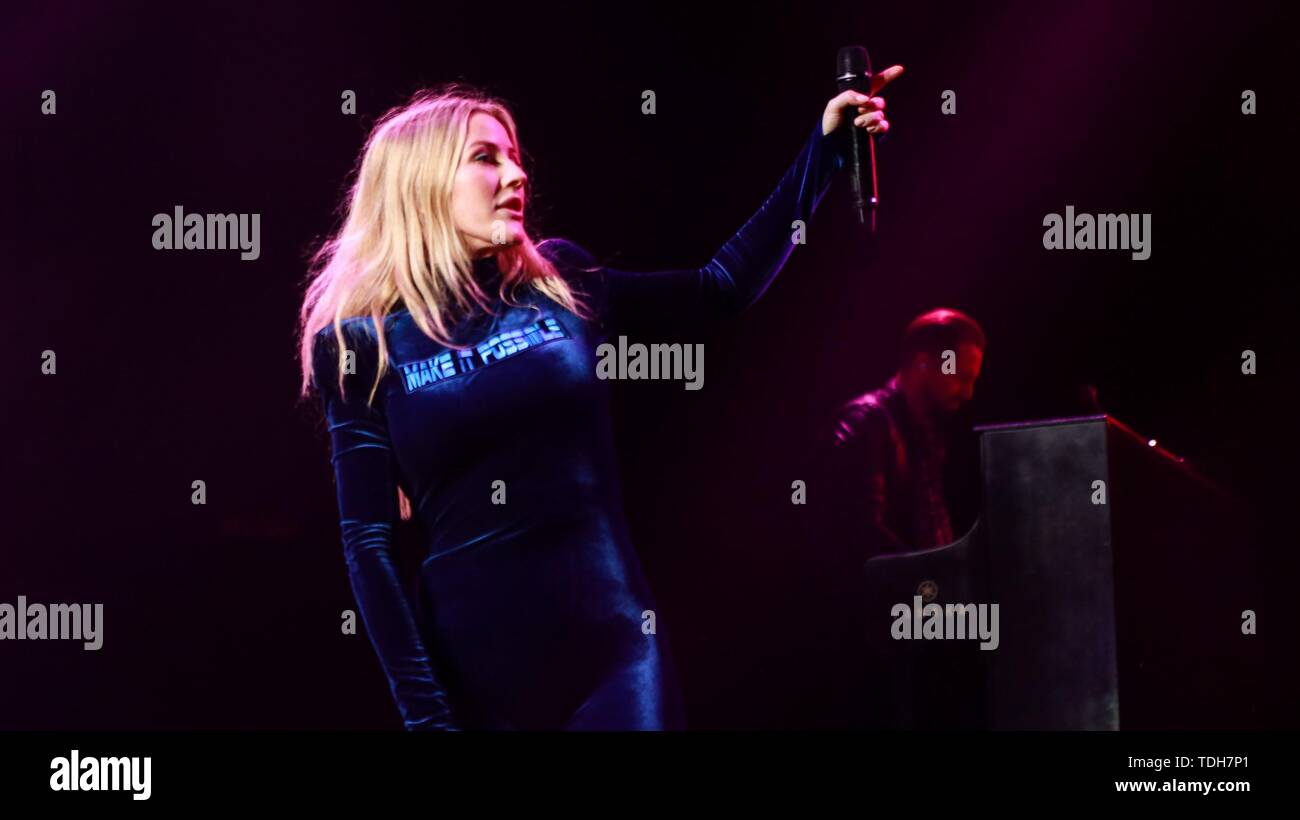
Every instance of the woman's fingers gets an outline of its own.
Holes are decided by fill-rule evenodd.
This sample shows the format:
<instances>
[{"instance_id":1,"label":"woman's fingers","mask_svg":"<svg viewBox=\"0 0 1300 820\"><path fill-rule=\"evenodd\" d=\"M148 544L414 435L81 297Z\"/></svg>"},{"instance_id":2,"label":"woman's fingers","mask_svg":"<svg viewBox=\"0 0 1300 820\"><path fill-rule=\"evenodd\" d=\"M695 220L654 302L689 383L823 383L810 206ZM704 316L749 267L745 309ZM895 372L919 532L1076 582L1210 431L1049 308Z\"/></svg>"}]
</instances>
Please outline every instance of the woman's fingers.
<instances>
[{"instance_id":1,"label":"woman's fingers","mask_svg":"<svg viewBox=\"0 0 1300 820\"><path fill-rule=\"evenodd\" d=\"M838 94L829 101L828 106L845 107L852 105L859 105L866 104L870 99L869 95L850 89L848 89Z\"/></svg>"},{"instance_id":2,"label":"woman's fingers","mask_svg":"<svg viewBox=\"0 0 1300 820\"><path fill-rule=\"evenodd\" d=\"M903 73L904 69L901 65L895 65L873 75L871 82L871 94L874 95L880 91L883 87Z\"/></svg>"},{"instance_id":3,"label":"woman's fingers","mask_svg":"<svg viewBox=\"0 0 1300 820\"><path fill-rule=\"evenodd\" d=\"M886 101L881 97L872 97L866 94L852 90L846 90L831 100L830 105L855 106L863 113L870 110L884 110Z\"/></svg>"},{"instance_id":4,"label":"woman's fingers","mask_svg":"<svg viewBox=\"0 0 1300 820\"><path fill-rule=\"evenodd\" d=\"M859 113L867 113L873 111L883 111L885 108L885 99L881 97L868 98L866 102L862 103L857 106Z\"/></svg>"},{"instance_id":5,"label":"woman's fingers","mask_svg":"<svg viewBox=\"0 0 1300 820\"><path fill-rule=\"evenodd\" d=\"M853 121L855 125L866 128L872 133L882 133L888 129L888 124L884 119L885 100L881 97L875 97L850 89L839 93L828 102L823 118L823 133L831 133L844 119L848 119L848 108L856 109L857 114ZM895 68L900 68L900 72L894 72L880 82L881 86L902 71L900 66Z\"/></svg>"},{"instance_id":6,"label":"woman's fingers","mask_svg":"<svg viewBox=\"0 0 1300 820\"><path fill-rule=\"evenodd\" d=\"M873 133L877 130L887 130L887 122L884 118L883 112L875 111L860 115L854 118L854 125L860 127L864 127Z\"/></svg>"}]
</instances>

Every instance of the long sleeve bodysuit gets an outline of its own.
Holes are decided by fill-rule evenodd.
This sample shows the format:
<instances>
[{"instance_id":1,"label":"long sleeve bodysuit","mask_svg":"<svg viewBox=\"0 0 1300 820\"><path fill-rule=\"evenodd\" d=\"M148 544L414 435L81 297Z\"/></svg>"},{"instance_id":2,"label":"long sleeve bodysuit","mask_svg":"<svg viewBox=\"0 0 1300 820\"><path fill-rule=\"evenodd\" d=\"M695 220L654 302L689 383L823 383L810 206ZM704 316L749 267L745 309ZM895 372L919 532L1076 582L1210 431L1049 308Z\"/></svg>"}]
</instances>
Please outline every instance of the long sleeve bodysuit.
<instances>
[{"instance_id":1,"label":"long sleeve bodysuit","mask_svg":"<svg viewBox=\"0 0 1300 820\"><path fill-rule=\"evenodd\" d=\"M371 406L366 403L377 367L375 333L368 317L344 322L345 344L356 353L356 373L345 375L346 394L338 392L336 336L328 326L314 339L314 376L330 434L343 546L353 592L406 728L631 729L681 728L684 719L662 619L643 633L644 613L655 608L625 527L612 444L608 386L597 378L595 350L614 327L659 316L727 316L746 308L764 292L792 251L793 220L808 220L844 160L847 125L824 137L819 123L760 210L701 268L633 273L598 266L582 248L566 240L548 239L538 247L584 298L592 316L583 318L529 288L521 308L503 303L464 322L455 341L475 343L468 351L449 349L424 336L404 308L385 316L389 364ZM404 593L392 554L398 485L408 494L427 546L413 600ZM475 274L492 283L500 274L492 257L475 262Z\"/></svg>"}]
</instances>

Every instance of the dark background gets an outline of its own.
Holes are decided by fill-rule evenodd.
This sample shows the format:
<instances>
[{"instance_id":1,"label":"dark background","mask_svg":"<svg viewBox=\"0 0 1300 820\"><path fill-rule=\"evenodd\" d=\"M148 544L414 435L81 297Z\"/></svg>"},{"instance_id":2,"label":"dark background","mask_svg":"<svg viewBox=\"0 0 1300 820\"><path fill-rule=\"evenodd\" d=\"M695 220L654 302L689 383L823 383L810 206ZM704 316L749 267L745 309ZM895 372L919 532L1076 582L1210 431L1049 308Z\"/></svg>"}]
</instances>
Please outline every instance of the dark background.
<instances>
[{"instance_id":1,"label":"dark background","mask_svg":"<svg viewBox=\"0 0 1300 820\"><path fill-rule=\"evenodd\" d=\"M834 184L789 263L762 301L734 323L666 330L663 339L705 342L705 390L649 381L614 384L619 451L632 534L673 639L693 727L792 726L788 635L801 614L784 581L819 546L799 537L804 509L788 503L819 425L837 404L891 375L901 329L914 314L943 304L971 312L991 339L971 421L1000 422L1078 413L1077 385L1096 384L1103 408L1239 493L1264 529L1259 640L1271 648L1265 724L1296 726L1294 626L1295 314L1289 241L1295 212L1294 32L1267 3L1153 5L1105 1L1074 3L812 3L779 6L480 4L342 5L56 4L6 11L3 123L11 188L6 240L3 542L0 601L104 602L104 649L88 653L72 642L0 642L0 728L356 728L400 725L367 638L339 634L340 611L354 607L343 564L326 437L314 402L299 402L295 330L308 253L332 227L346 178L373 119L423 85L463 79L503 96L513 107L535 189L532 235L570 237L617 267L649 269L703 264L765 198L832 96L833 57L841 44L867 44L878 69L900 62L908 70L887 92L892 133L879 145L882 210L874 238L853 230L844 178ZM1073 204L1081 212L1152 212L1152 258L1133 262L1127 252L1044 251L1042 216ZM189 212L260 212L262 256L153 250L151 216L180 204ZM58 353L58 377L40 375L42 350ZM1258 375L1240 374L1241 350L1257 351ZM58 115L40 115L42 90L57 91ZM957 91L957 116L940 115L942 90ZM358 115L340 114L342 90L357 92ZM1258 93L1258 115L1239 113L1245 88ZM189 503L194 479L207 482L207 506ZM657 92L657 114L640 114L642 90Z\"/></svg>"}]
</instances>

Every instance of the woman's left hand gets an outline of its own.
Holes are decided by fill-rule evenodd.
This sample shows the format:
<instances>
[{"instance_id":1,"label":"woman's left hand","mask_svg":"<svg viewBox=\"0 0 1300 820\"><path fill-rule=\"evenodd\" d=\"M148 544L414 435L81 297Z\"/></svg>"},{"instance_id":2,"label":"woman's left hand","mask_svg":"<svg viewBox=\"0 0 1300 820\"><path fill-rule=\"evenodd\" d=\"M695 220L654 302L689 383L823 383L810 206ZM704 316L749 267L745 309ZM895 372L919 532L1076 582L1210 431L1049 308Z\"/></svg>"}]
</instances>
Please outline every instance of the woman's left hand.
<instances>
[{"instance_id":1,"label":"woman's left hand","mask_svg":"<svg viewBox=\"0 0 1300 820\"><path fill-rule=\"evenodd\" d=\"M889 124L884 115L885 101L882 97L875 96L884 86L903 73L904 69L898 64L874 75L871 80L871 91L870 95L851 90L847 90L834 97L828 102L823 117L823 134L829 134L838 128L846 118L845 114L850 106L856 106L858 114L853 120L854 126L863 128L870 134L883 134L889 130Z\"/></svg>"}]
</instances>

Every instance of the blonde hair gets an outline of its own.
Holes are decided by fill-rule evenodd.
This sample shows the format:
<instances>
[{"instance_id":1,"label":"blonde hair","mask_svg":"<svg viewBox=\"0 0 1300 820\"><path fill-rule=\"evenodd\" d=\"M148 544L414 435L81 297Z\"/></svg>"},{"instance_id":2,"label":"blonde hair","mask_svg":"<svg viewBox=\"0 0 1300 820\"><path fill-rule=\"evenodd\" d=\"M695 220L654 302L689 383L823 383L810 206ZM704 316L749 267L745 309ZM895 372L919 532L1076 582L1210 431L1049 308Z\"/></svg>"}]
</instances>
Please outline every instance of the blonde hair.
<instances>
[{"instance_id":1,"label":"blonde hair","mask_svg":"<svg viewBox=\"0 0 1300 820\"><path fill-rule=\"evenodd\" d=\"M299 318L302 395L307 395L312 382L315 335L332 323L338 351L337 371L340 394L344 392L344 320L354 317L370 317L378 343L378 366L367 402L371 405L388 363L383 321L401 300L423 334L450 348L465 349L449 335L458 320L476 308L490 310L490 300L474 279L472 251L454 224L451 208L453 185L472 114L482 111L498 119L518 149L516 125L504 103L460 82L418 91L407 103L389 110L373 126L354 172L355 179L344 201L345 211L341 228L316 251ZM586 308L550 261L541 255L527 235L518 243L496 252L501 275L499 294L505 304L514 304L513 295L520 286L530 287L577 314Z\"/></svg>"}]
</instances>

